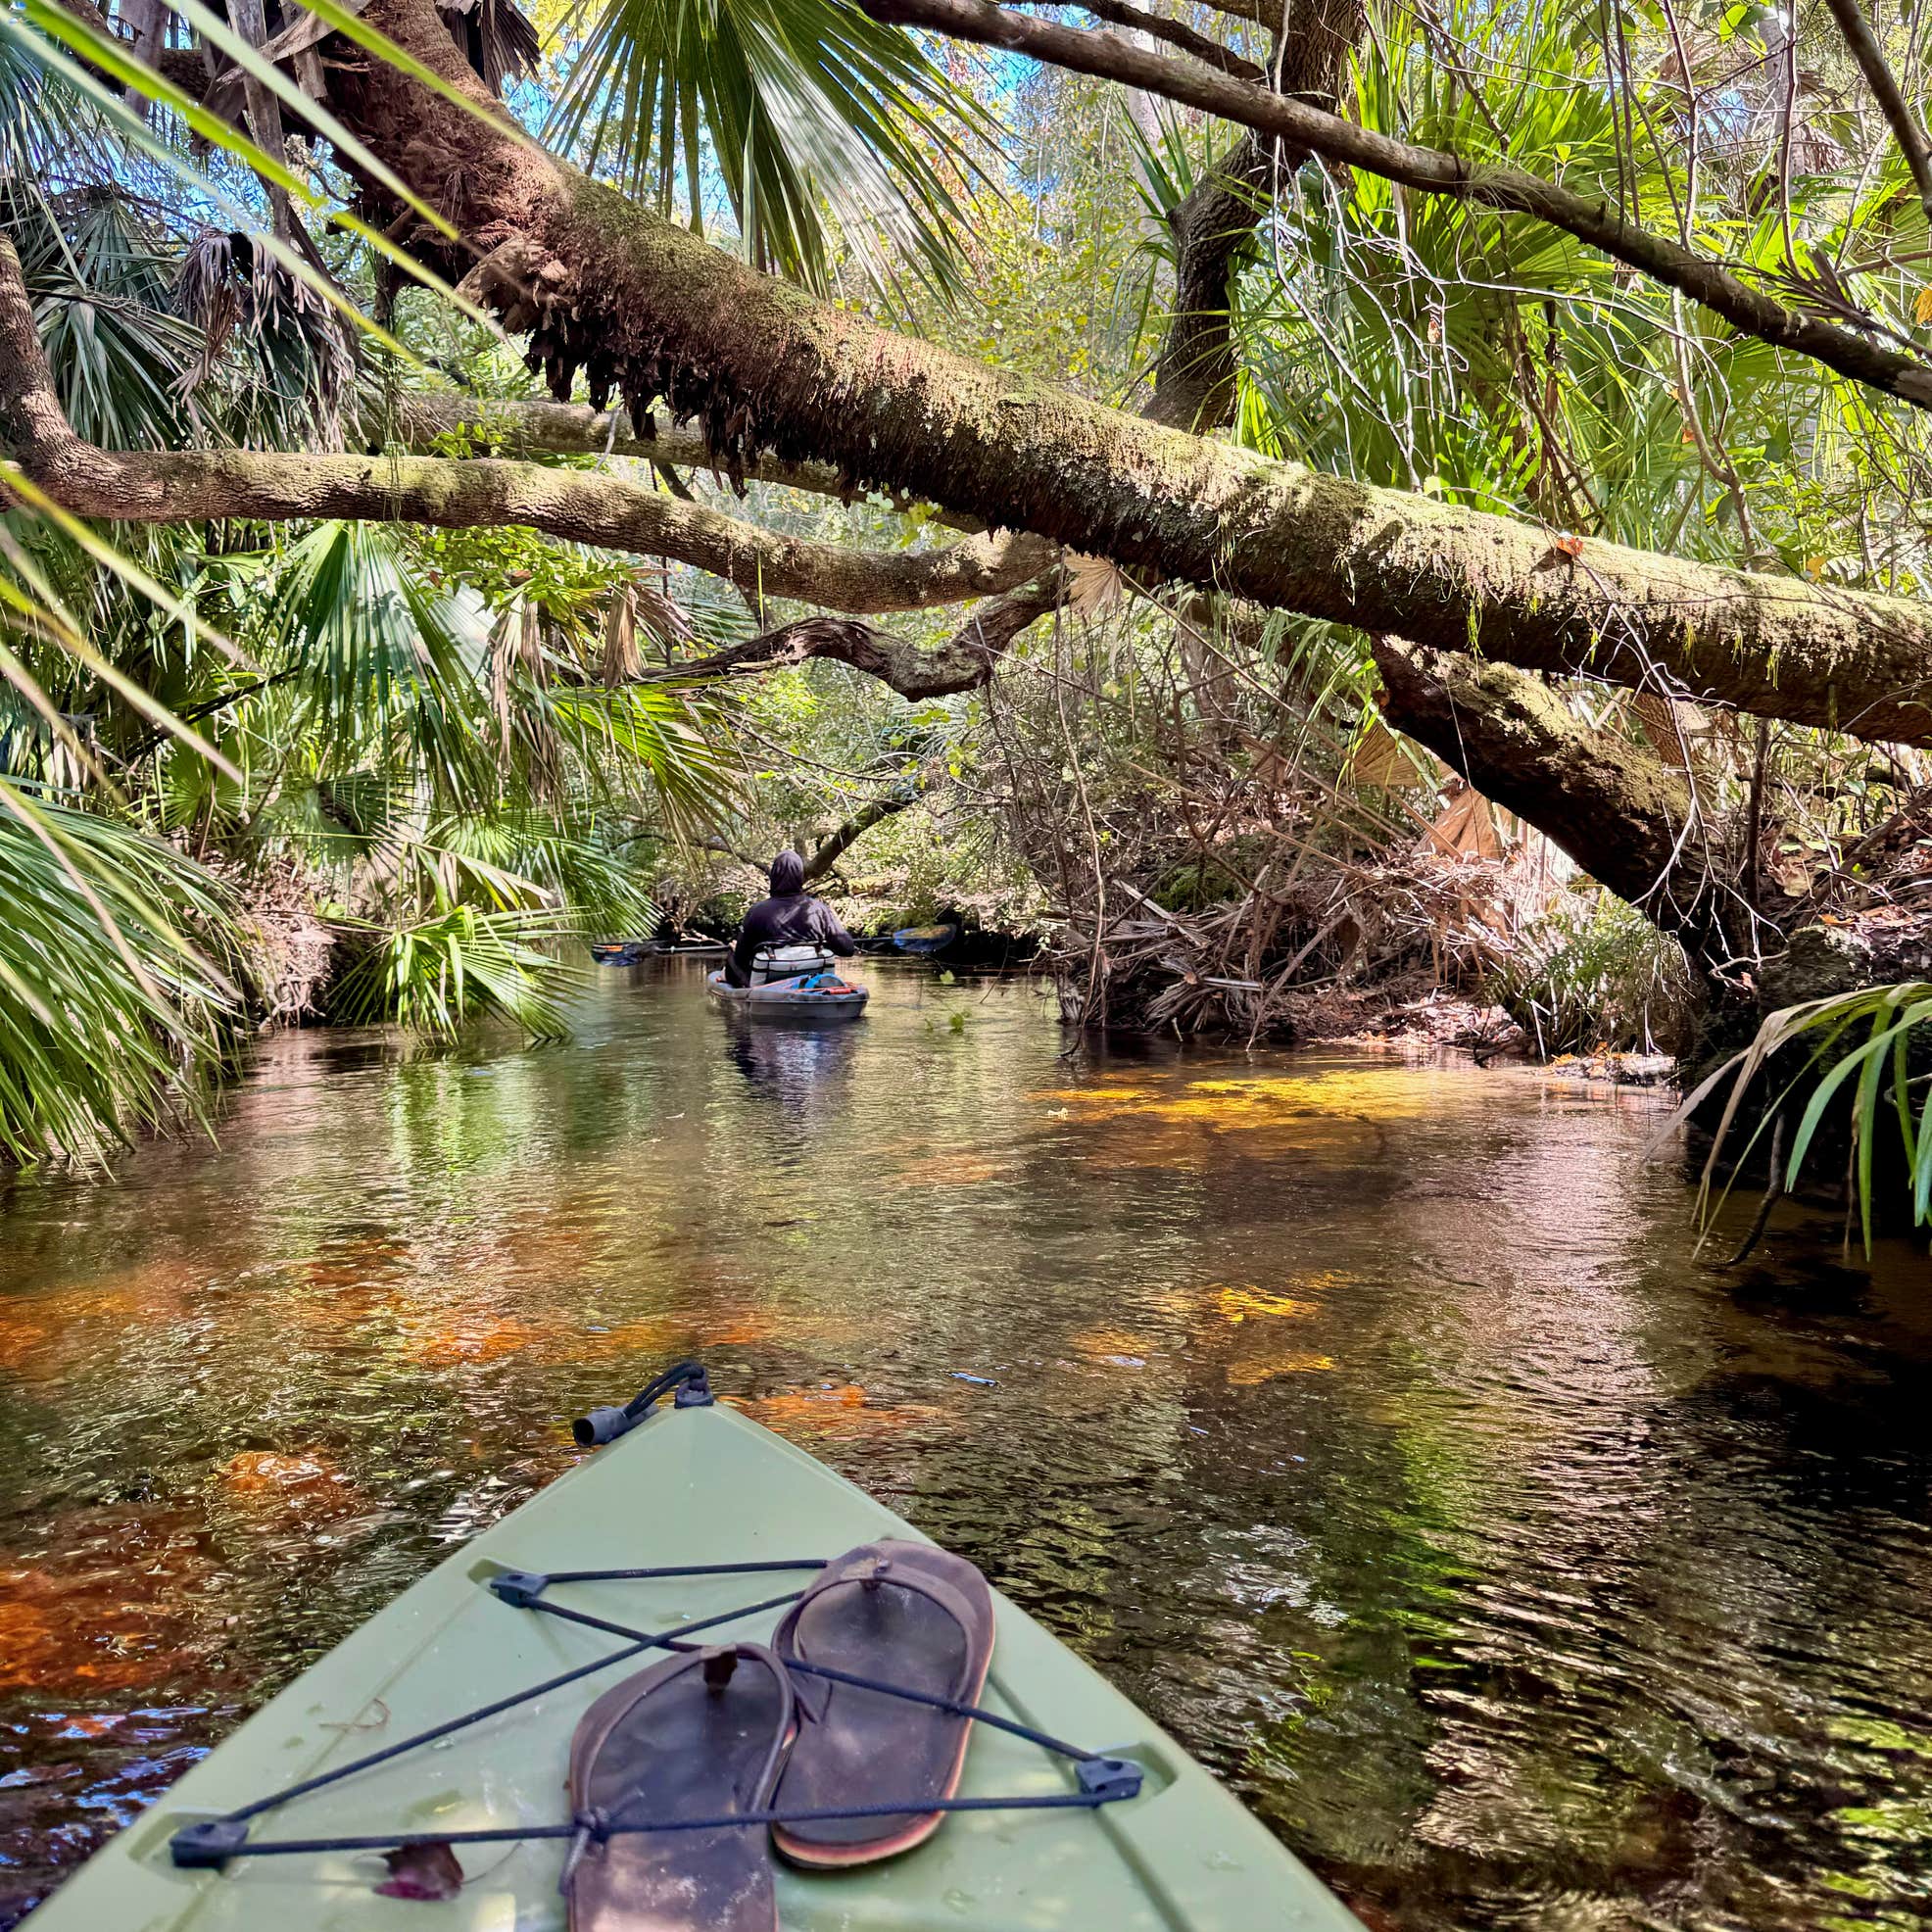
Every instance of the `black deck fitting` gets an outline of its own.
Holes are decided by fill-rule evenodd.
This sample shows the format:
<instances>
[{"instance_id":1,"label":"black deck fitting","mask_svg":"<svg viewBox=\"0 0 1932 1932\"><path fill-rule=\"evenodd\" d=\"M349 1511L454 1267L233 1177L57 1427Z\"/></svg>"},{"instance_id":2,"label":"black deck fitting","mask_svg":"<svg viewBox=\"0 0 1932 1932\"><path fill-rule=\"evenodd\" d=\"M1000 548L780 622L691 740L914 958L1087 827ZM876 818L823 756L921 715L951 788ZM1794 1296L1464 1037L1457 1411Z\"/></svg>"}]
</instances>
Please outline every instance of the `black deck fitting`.
<instances>
[{"instance_id":1,"label":"black deck fitting","mask_svg":"<svg viewBox=\"0 0 1932 1932\"><path fill-rule=\"evenodd\" d=\"M180 1869L222 1869L230 1857L240 1851L249 1838L247 1822L217 1818L198 1822L178 1829L170 1838L169 1849L173 1864Z\"/></svg>"}]
</instances>

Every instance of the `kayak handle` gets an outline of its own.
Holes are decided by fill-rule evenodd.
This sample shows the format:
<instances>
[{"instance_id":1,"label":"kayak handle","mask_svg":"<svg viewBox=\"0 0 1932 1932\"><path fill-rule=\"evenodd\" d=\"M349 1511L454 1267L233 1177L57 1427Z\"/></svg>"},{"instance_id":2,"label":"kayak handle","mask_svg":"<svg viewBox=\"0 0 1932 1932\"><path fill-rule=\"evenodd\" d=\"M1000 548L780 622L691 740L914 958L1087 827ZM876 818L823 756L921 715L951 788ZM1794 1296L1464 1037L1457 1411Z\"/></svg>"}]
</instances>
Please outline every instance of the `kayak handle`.
<instances>
[{"instance_id":1,"label":"kayak handle","mask_svg":"<svg viewBox=\"0 0 1932 1932\"><path fill-rule=\"evenodd\" d=\"M586 1448L603 1446L616 1439L635 1425L640 1419L629 1415L622 1408L606 1406L595 1409L572 1423L573 1437L579 1445Z\"/></svg>"},{"instance_id":2,"label":"kayak handle","mask_svg":"<svg viewBox=\"0 0 1932 1932\"><path fill-rule=\"evenodd\" d=\"M685 1359L664 1370L623 1407L600 1407L572 1422L572 1435L581 1448L603 1447L635 1427L665 1395L674 1393L675 1408L712 1406L713 1400L703 1366L695 1359Z\"/></svg>"}]
</instances>

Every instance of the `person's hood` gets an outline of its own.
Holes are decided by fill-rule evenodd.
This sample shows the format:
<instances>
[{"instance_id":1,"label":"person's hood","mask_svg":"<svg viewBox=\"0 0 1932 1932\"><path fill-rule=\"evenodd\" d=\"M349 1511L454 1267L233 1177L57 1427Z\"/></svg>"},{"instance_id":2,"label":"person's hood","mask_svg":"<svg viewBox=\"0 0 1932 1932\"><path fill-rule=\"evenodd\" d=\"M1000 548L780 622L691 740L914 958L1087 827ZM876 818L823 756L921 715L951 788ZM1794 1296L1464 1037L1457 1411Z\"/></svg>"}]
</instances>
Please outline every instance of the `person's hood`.
<instances>
[{"instance_id":1,"label":"person's hood","mask_svg":"<svg viewBox=\"0 0 1932 1932\"><path fill-rule=\"evenodd\" d=\"M801 857L796 852L788 849L777 855L770 869L770 884L773 894L780 896L796 894L802 891L804 880L804 866Z\"/></svg>"}]
</instances>

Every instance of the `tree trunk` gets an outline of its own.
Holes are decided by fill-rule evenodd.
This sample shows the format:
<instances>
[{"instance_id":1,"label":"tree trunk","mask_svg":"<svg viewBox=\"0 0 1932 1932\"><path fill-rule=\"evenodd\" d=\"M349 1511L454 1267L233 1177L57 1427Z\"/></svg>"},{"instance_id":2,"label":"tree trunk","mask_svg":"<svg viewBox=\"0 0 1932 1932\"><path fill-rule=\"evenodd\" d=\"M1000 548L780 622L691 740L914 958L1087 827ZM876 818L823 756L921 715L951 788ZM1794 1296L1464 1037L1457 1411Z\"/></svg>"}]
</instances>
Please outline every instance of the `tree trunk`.
<instances>
[{"instance_id":1,"label":"tree trunk","mask_svg":"<svg viewBox=\"0 0 1932 1932\"><path fill-rule=\"evenodd\" d=\"M1383 716L1390 725L1425 745L1485 796L1537 827L1596 880L1642 910L1660 929L1679 941L1703 975L1718 981L1735 978L1741 963L1756 962L1763 939L1776 940L1775 928L1760 923L1734 882L1724 841L1714 838L1686 775L1627 737L1586 724L1539 678L1507 665L1479 662L1464 654L1420 649L1383 637L1374 640L1375 661L1383 681Z\"/></svg>"},{"instance_id":2,"label":"tree trunk","mask_svg":"<svg viewBox=\"0 0 1932 1932\"><path fill-rule=\"evenodd\" d=\"M855 842L876 825L910 808L926 794L931 782L923 773L913 779L869 803L844 822L820 844L805 862L802 882L808 885L829 873Z\"/></svg>"},{"instance_id":3,"label":"tree trunk","mask_svg":"<svg viewBox=\"0 0 1932 1932\"><path fill-rule=\"evenodd\" d=\"M445 208L486 259L471 284L520 333L560 397L582 371L598 408L620 393L641 427L661 398L675 416L697 418L726 460L764 447L786 460L831 461L855 480L904 488L990 524L1023 528L1135 568L1217 586L1266 604L1555 673L1585 673L1639 687L1666 676L1695 698L1881 739L1932 743L1932 624L1920 605L1637 552L1593 539L1564 542L1529 524L1278 463L1108 410L1040 381L999 373L886 330L735 263L672 223L569 170L508 124L458 56L428 0L373 0L366 18L477 103L468 116L382 63L337 73L345 118L419 193Z\"/></svg>"},{"instance_id":4,"label":"tree trunk","mask_svg":"<svg viewBox=\"0 0 1932 1932\"><path fill-rule=\"evenodd\" d=\"M1232 421L1236 396L1236 362L1232 325L1234 285L1257 221L1275 197L1279 183L1308 158L1305 147L1249 131L1168 214L1176 250L1176 295L1173 320L1158 362L1155 395L1145 413L1153 421L1201 432ZM1306 0L1285 10L1269 72L1250 76L1313 106L1333 109L1341 68L1363 27L1362 0Z\"/></svg>"}]
</instances>

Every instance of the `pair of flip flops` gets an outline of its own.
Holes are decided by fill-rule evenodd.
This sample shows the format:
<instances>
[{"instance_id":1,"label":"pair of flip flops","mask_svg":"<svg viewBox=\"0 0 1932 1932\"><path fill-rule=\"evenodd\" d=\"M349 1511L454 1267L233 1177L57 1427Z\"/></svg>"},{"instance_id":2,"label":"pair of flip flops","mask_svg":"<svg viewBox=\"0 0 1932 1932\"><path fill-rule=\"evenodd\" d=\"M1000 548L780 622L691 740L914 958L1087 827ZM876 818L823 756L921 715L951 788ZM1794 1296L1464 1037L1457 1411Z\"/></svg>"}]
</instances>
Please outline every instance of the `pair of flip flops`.
<instances>
[{"instance_id":1,"label":"pair of flip flops","mask_svg":"<svg viewBox=\"0 0 1932 1932\"><path fill-rule=\"evenodd\" d=\"M763 1830L732 1824L671 1830L609 1830L628 1821L712 1820L775 1811L792 1815L769 1826L770 1842L791 1863L838 1870L898 1855L933 1836L945 1812L919 1809L953 1797L963 1768L972 1719L948 1706L979 1704L993 1647L992 1603L984 1575L966 1561L930 1545L884 1539L831 1562L782 1621L770 1647L743 1642L682 1654L625 1680L589 1707L572 1739L569 1779L574 1814L604 1827L583 1833L564 1873L571 1932L768 1932L777 1925L773 1873ZM863 1687L855 1677L892 1685L912 1697Z\"/></svg>"}]
</instances>

